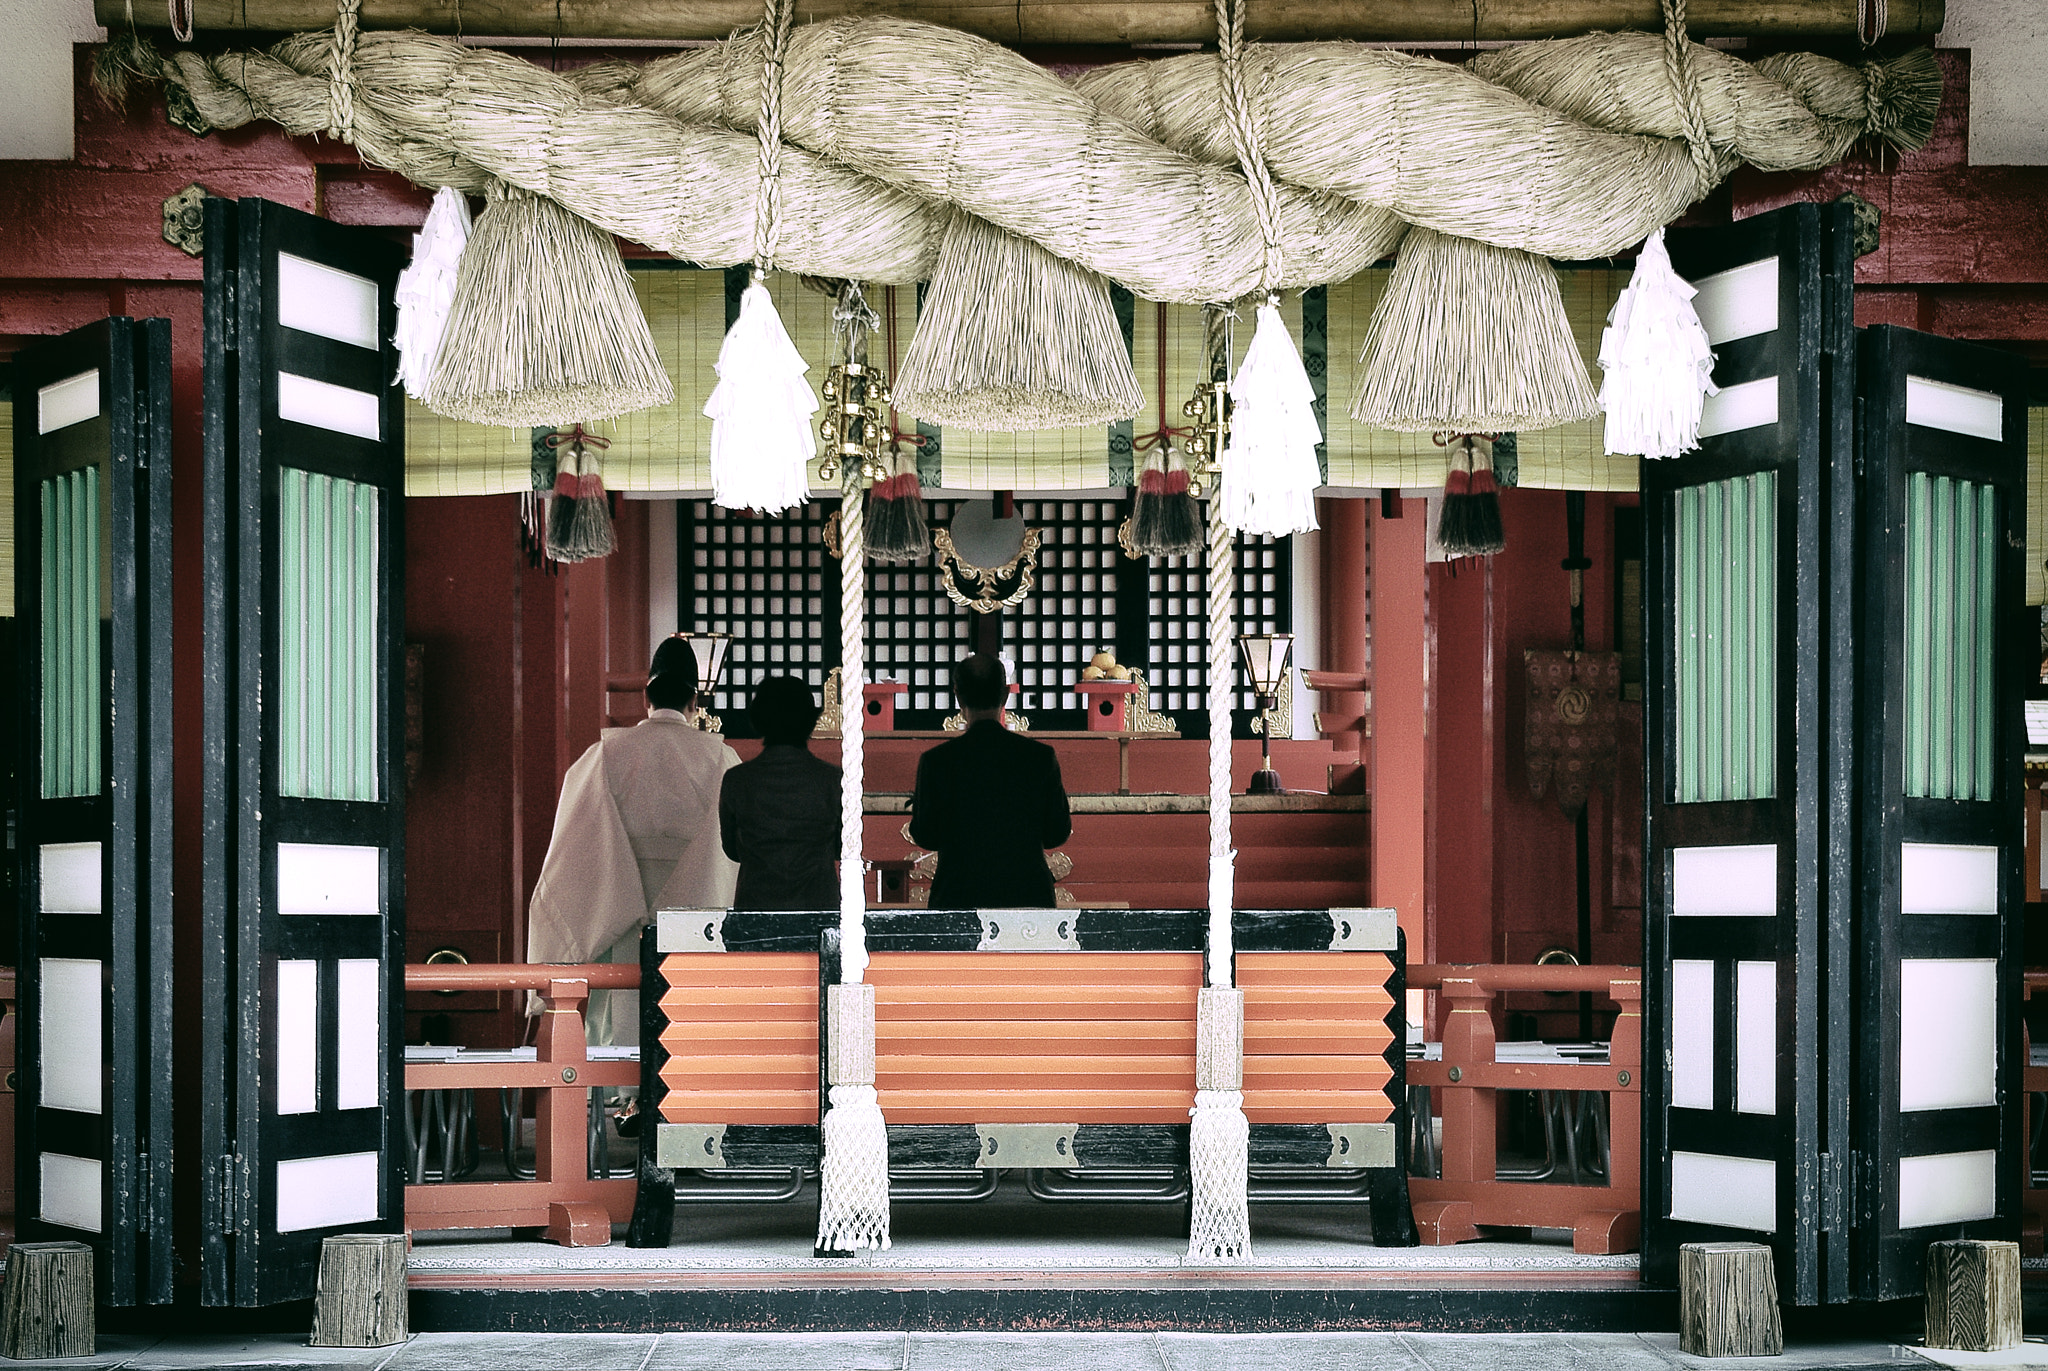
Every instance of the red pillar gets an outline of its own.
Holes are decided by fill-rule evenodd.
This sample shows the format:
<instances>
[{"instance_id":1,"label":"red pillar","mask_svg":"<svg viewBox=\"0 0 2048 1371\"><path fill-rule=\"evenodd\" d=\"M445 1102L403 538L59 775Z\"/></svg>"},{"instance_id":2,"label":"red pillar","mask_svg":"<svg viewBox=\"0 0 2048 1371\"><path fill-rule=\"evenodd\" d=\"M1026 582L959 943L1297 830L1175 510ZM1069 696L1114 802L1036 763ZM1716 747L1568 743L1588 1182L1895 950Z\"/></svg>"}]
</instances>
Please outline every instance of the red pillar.
<instances>
[{"instance_id":1,"label":"red pillar","mask_svg":"<svg viewBox=\"0 0 2048 1371\"><path fill-rule=\"evenodd\" d=\"M1426 783L1425 634L1425 518L1423 501L1403 501L1403 518L1391 519L1372 513L1369 550L1373 589L1372 640L1373 684L1370 746L1372 797L1372 886L1375 905L1395 908L1407 939L1409 961L1428 961L1433 944L1425 922Z\"/></svg>"},{"instance_id":2,"label":"red pillar","mask_svg":"<svg viewBox=\"0 0 2048 1371\"><path fill-rule=\"evenodd\" d=\"M1322 644L1318 668L1334 672L1366 674L1371 670L1370 649L1372 609L1370 591L1370 542L1366 499L1326 499L1318 501ZM1363 693L1333 692L1322 696L1322 707L1332 717L1356 717L1367 713L1367 698ZM1331 742L1342 751L1357 751L1361 766L1370 762L1367 734L1360 730L1331 734Z\"/></svg>"}]
</instances>

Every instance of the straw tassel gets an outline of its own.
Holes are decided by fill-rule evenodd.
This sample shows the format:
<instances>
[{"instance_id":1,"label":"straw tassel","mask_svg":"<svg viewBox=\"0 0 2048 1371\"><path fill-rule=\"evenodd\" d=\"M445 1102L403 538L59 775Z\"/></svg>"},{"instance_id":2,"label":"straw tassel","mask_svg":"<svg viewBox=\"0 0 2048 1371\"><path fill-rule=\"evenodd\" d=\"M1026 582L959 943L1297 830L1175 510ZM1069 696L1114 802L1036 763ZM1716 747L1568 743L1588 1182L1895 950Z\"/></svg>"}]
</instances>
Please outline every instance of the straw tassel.
<instances>
[{"instance_id":1,"label":"straw tassel","mask_svg":"<svg viewBox=\"0 0 2048 1371\"><path fill-rule=\"evenodd\" d=\"M929 556L932 547L927 523L915 449L907 453L900 449L889 456L890 475L873 485L868 494L868 531L869 555L874 561L903 564Z\"/></svg>"},{"instance_id":2,"label":"straw tassel","mask_svg":"<svg viewBox=\"0 0 2048 1371\"><path fill-rule=\"evenodd\" d=\"M1257 309L1255 335L1232 382L1233 406L1222 483L1223 519L1233 530L1245 534L1278 536L1317 530L1313 496L1321 477L1315 451L1323 436L1314 413L1314 393L1300 355L1279 313L1274 295Z\"/></svg>"},{"instance_id":3,"label":"straw tassel","mask_svg":"<svg viewBox=\"0 0 2048 1371\"><path fill-rule=\"evenodd\" d=\"M725 337L715 368L720 378L702 412L713 420L710 461L714 503L724 507L776 514L808 500L807 464L815 450L811 418L818 408L817 397L804 377L808 368L789 337L769 293L757 274L743 293L739 316Z\"/></svg>"},{"instance_id":4,"label":"straw tassel","mask_svg":"<svg viewBox=\"0 0 2048 1371\"><path fill-rule=\"evenodd\" d=\"M1697 449L1704 397L1720 393L1711 376L1716 356L1692 302L1697 290L1673 270L1660 227L1643 243L1632 278L1610 311L1597 362L1605 373L1599 397L1606 414L1605 449L1608 453L1671 459Z\"/></svg>"},{"instance_id":5,"label":"straw tassel","mask_svg":"<svg viewBox=\"0 0 2048 1371\"><path fill-rule=\"evenodd\" d=\"M412 399L423 398L433 372L455 297L461 259L473 226L466 198L450 186L439 187L422 229L415 235L412 261L400 276L394 293L398 316L395 342L399 353L399 379Z\"/></svg>"},{"instance_id":6,"label":"straw tassel","mask_svg":"<svg viewBox=\"0 0 2048 1371\"><path fill-rule=\"evenodd\" d=\"M1383 297L1369 325L1361 356L1361 386L1350 412L1360 423L1403 432L1527 432L1594 417L1600 407L1566 315L1554 270L1539 256L1413 227L1406 236Z\"/></svg>"},{"instance_id":7,"label":"straw tassel","mask_svg":"<svg viewBox=\"0 0 2048 1371\"><path fill-rule=\"evenodd\" d=\"M494 180L460 260L454 296L423 403L445 417L499 426L532 427L608 418L673 401L673 388L611 236L553 202Z\"/></svg>"},{"instance_id":8,"label":"straw tassel","mask_svg":"<svg viewBox=\"0 0 2048 1371\"><path fill-rule=\"evenodd\" d=\"M1037 243L1005 231L965 211L956 211L950 220L912 340L892 389L900 411L945 426L988 431L1025 431L1100 425L1135 416L1144 403L1105 277L1057 257Z\"/></svg>"}]
</instances>

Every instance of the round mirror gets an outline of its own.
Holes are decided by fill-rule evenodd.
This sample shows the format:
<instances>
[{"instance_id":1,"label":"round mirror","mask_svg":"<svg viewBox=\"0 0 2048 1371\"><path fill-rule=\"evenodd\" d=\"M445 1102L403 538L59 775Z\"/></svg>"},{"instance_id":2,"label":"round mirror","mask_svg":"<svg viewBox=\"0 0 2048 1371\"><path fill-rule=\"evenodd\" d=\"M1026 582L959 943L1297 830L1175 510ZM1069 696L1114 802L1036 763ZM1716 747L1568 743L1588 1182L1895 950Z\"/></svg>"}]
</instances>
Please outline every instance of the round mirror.
<instances>
[{"instance_id":1,"label":"round mirror","mask_svg":"<svg viewBox=\"0 0 2048 1371\"><path fill-rule=\"evenodd\" d=\"M965 502L958 506L949 525L933 534L934 556L947 594L956 603L984 614L1021 603L1032 590L1040 533L1026 525L1021 516L998 518L994 500Z\"/></svg>"}]
</instances>

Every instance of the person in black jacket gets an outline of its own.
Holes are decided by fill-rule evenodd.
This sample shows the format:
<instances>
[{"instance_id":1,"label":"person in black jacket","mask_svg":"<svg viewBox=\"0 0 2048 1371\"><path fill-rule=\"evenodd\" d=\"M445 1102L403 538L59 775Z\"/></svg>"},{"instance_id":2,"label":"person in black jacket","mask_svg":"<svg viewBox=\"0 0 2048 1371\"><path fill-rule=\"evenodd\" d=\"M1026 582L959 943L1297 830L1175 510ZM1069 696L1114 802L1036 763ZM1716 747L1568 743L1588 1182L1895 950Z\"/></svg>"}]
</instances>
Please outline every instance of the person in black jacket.
<instances>
[{"instance_id":1,"label":"person in black jacket","mask_svg":"<svg viewBox=\"0 0 2048 1371\"><path fill-rule=\"evenodd\" d=\"M834 910L840 905L835 863L839 853L840 768L811 754L808 744L819 713L809 687L795 677L777 676L764 680L753 694L748 717L763 737L762 753L725 773L719 804L720 830L724 851L739 867L733 907L738 910Z\"/></svg>"},{"instance_id":2,"label":"person in black jacket","mask_svg":"<svg viewBox=\"0 0 2048 1371\"><path fill-rule=\"evenodd\" d=\"M964 735L929 749L919 761L910 825L911 841L939 855L929 905L935 909L1054 907L1056 894L1044 853L1070 837L1071 818L1055 749L1007 730L1000 719L1008 687L1002 662L976 653L954 667L953 685L968 724Z\"/></svg>"}]
</instances>

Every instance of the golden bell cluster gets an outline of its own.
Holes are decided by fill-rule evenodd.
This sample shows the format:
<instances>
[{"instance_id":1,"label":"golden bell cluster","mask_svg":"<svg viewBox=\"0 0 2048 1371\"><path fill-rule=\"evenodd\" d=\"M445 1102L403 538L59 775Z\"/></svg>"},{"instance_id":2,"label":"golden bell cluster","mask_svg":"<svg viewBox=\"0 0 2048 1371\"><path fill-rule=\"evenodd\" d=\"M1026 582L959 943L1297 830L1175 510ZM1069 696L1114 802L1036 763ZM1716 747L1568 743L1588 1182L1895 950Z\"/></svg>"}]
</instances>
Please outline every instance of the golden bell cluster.
<instances>
[{"instance_id":1,"label":"golden bell cluster","mask_svg":"<svg viewBox=\"0 0 2048 1371\"><path fill-rule=\"evenodd\" d=\"M825 414L818 427L824 448L819 465L819 477L827 483L839 480L843 464L857 465L863 487L888 477L887 461L889 388L875 369L863 363L849 362L831 367L823 386Z\"/></svg>"},{"instance_id":2,"label":"golden bell cluster","mask_svg":"<svg viewBox=\"0 0 2048 1371\"><path fill-rule=\"evenodd\" d=\"M1228 442L1232 405L1226 380L1198 382L1193 398L1184 403L1182 414L1192 421L1193 433L1186 443L1191 495L1200 499L1207 483L1221 474L1223 454Z\"/></svg>"}]
</instances>

